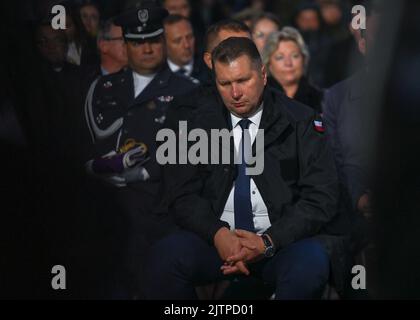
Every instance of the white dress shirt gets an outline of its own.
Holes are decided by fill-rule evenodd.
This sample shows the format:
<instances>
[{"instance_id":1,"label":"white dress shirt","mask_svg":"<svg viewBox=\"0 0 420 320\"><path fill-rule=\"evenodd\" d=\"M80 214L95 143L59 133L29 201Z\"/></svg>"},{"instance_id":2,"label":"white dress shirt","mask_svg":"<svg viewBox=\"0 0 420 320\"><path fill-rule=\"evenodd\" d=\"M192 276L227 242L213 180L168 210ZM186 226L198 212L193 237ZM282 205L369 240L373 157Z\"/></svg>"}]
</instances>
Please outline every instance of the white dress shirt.
<instances>
[{"instance_id":1,"label":"white dress shirt","mask_svg":"<svg viewBox=\"0 0 420 320\"><path fill-rule=\"evenodd\" d=\"M137 97L145 88L154 78L156 75L157 74L147 75L141 75L133 71L134 87L134 96Z\"/></svg>"},{"instance_id":2,"label":"white dress shirt","mask_svg":"<svg viewBox=\"0 0 420 320\"><path fill-rule=\"evenodd\" d=\"M254 226L257 234L261 234L267 230L271 225L268 214L268 210L258 189L251 176L250 183L250 193ZM235 229L234 208L234 193L235 185L233 184L232 188L227 201L222 215L221 220L229 223L231 229ZM243 119L231 114L234 142L236 153L238 153L240 144L242 137L242 130L238 122ZM248 118L251 122L249 127L249 131L251 138L251 144L255 140L260 123L263 109L262 105L257 112L252 117Z\"/></svg>"},{"instance_id":3,"label":"white dress shirt","mask_svg":"<svg viewBox=\"0 0 420 320\"><path fill-rule=\"evenodd\" d=\"M182 66L179 66L174 63L168 59L167 60L170 70L175 73L176 72L180 69L183 68L186 70L184 74L188 76L191 76L193 69L194 60L191 60L190 63L187 64Z\"/></svg>"},{"instance_id":4,"label":"white dress shirt","mask_svg":"<svg viewBox=\"0 0 420 320\"><path fill-rule=\"evenodd\" d=\"M74 64L80 66L81 62L81 59L82 49L77 47L74 41L68 44L68 46L66 58L69 63Z\"/></svg>"}]
</instances>

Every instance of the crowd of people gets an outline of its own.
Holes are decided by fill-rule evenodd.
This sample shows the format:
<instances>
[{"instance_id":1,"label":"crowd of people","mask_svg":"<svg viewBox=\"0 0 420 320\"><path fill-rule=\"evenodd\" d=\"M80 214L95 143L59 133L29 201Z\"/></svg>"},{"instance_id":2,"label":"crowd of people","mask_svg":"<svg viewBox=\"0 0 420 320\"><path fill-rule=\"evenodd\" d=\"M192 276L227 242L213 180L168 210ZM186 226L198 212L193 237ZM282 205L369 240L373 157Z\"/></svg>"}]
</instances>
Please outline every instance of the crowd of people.
<instances>
[{"instance_id":1,"label":"crowd of people","mask_svg":"<svg viewBox=\"0 0 420 320\"><path fill-rule=\"evenodd\" d=\"M362 102L370 51L374 44L381 8L370 1L331 0L277 1L252 0L62 1L66 11L66 30L53 29L51 8L57 1L25 2L21 28L26 30L25 41L15 41L15 55L2 72L9 81L1 101L3 122L1 136L13 156L6 166L14 182L6 193L29 196L13 210L19 214L10 217L10 225L21 224L17 219L31 211L14 243L19 247L34 246L28 257L17 257L18 265L10 264L9 269L20 270L22 261L37 261L28 276L32 289L26 295L61 296L44 281L53 264L68 266L69 273L67 297L126 299L188 299L207 296L198 287L228 279L232 284L220 297L246 297L253 292L260 295L254 298L301 299L325 297L326 287L333 288L341 298L353 297L350 268L369 243L368 221L373 208L370 182L371 146L363 134L369 125ZM166 127L180 133L179 121L187 121L189 126L206 130L217 128L240 129L239 140L245 129L239 123L244 117L252 122L247 124L253 141L253 126L266 128L266 174L251 179L241 176L241 166L161 165L156 159L158 130ZM351 7L361 3L367 8L367 30L353 30ZM263 279L263 290L242 290L249 285L242 277L251 273ZM237 214L239 208L254 217L241 228ZM220 120L224 113L217 106L225 106L231 115L227 123ZM5 284L9 294L19 296L14 286Z\"/></svg>"}]
</instances>

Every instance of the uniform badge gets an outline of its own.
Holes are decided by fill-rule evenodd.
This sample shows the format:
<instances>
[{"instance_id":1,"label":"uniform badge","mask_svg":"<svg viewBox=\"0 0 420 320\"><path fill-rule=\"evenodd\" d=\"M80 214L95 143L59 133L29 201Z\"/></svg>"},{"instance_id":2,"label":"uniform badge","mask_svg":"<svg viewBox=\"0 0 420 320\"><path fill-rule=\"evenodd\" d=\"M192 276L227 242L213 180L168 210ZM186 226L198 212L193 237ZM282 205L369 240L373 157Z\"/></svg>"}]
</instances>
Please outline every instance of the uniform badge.
<instances>
[{"instance_id":1,"label":"uniform badge","mask_svg":"<svg viewBox=\"0 0 420 320\"><path fill-rule=\"evenodd\" d=\"M314 127L315 131L319 132L320 133L324 133L325 131L325 127L323 126L323 122L319 120L314 120Z\"/></svg>"},{"instance_id":2,"label":"uniform badge","mask_svg":"<svg viewBox=\"0 0 420 320\"><path fill-rule=\"evenodd\" d=\"M110 81L106 81L103 85L104 88L108 88L112 87L112 82Z\"/></svg>"},{"instance_id":3,"label":"uniform badge","mask_svg":"<svg viewBox=\"0 0 420 320\"><path fill-rule=\"evenodd\" d=\"M166 116L164 115L158 118L155 118L154 120L156 123L163 124L166 118Z\"/></svg>"},{"instance_id":4,"label":"uniform badge","mask_svg":"<svg viewBox=\"0 0 420 320\"><path fill-rule=\"evenodd\" d=\"M174 97L172 96L161 96L157 98L160 102L165 102L167 103L172 101Z\"/></svg>"}]
</instances>

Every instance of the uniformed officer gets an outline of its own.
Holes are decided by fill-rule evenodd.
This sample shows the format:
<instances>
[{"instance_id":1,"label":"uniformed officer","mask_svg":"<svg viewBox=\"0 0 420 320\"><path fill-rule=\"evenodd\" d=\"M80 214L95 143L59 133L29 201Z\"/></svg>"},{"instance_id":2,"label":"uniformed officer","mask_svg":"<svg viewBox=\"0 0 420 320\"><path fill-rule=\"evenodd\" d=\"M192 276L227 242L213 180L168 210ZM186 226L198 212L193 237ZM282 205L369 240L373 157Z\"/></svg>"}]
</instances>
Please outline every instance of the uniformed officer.
<instances>
[{"instance_id":1,"label":"uniformed officer","mask_svg":"<svg viewBox=\"0 0 420 320\"><path fill-rule=\"evenodd\" d=\"M88 172L115 187L113 192L126 218L127 228L129 228L130 242L127 255L129 272L134 277L127 280L134 284L141 266L141 258L149 243L162 232L162 222L157 223L151 214L157 197L160 178L160 169L155 158L155 136L165 119L167 109L176 94L185 94L196 85L186 77L172 72L167 66L163 24L163 20L168 14L166 10L159 7L152 2L144 2L141 7L124 13L115 19L115 24L121 26L127 46L128 67L118 73L101 77L93 83L88 93L85 104L86 119L94 142L94 155L86 164Z\"/></svg>"}]
</instances>

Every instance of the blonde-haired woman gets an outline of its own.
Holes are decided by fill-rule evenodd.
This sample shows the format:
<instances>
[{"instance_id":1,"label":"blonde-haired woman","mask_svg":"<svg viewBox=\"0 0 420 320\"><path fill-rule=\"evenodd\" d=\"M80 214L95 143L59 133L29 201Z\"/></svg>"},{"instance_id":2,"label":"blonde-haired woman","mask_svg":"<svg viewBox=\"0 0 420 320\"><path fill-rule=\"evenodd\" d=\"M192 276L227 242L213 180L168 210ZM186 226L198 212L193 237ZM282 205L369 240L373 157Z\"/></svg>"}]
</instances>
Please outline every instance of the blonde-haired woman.
<instances>
[{"instance_id":1,"label":"blonde-haired woman","mask_svg":"<svg viewBox=\"0 0 420 320\"><path fill-rule=\"evenodd\" d=\"M309 63L310 56L306 45L300 33L295 28L289 27L283 27L280 31L270 34L268 38L262 54L263 61L269 74L268 83L269 85L282 91L290 98L292 98L313 108L318 112L322 111L321 105L323 96L323 92L315 86L311 85L305 74Z\"/></svg>"}]
</instances>

